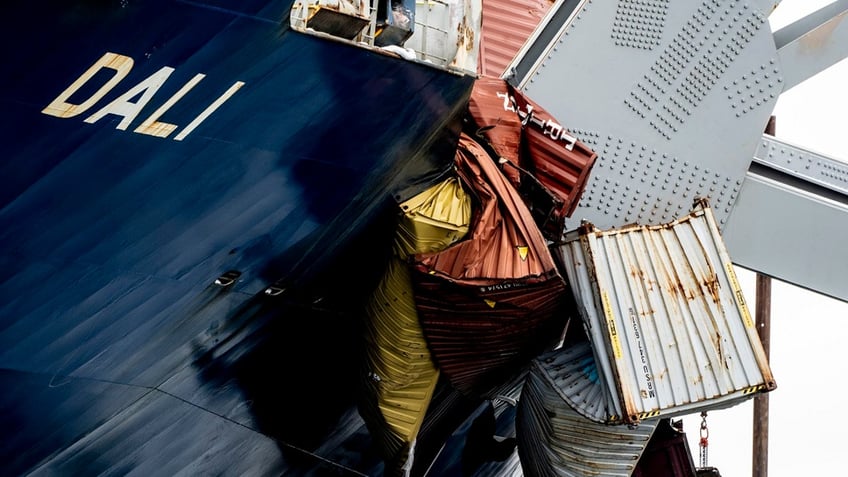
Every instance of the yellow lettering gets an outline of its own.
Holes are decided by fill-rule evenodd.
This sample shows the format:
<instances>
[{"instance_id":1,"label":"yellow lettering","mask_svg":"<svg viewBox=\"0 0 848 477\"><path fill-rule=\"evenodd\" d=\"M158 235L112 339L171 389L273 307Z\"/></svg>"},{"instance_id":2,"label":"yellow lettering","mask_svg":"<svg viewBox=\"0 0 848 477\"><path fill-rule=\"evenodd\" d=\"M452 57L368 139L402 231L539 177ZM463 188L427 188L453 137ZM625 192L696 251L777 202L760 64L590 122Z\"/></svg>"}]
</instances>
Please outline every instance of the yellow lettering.
<instances>
[{"instance_id":1,"label":"yellow lettering","mask_svg":"<svg viewBox=\"0 0 848 477\"><path fill-rule=\"evenodd\" d=\"M128 75L135 62L132 58L114 53L107 52L42 110L43 114L64 118L74 117L88 110L107 95L112 89ZM115 128L125 131L148 104L165 82L175 70L171 67L165 66L83 120L87 123L94 123L110 114L123 117ZM200 82L205 78L206 74L198 73L186 83L134 129L134 132L163 138L167 138L178 129L178 125L158 120L165 114ZM246 83L237 81L199 114L175 136L173 140L182 141L186 137L240 89ZM69 102L70 98L104 69L114 70L114 74L89 97L78 104Z\"/></svg>"},{"instance_id":2,"label":"yellow lettering","mask_svg":"<svg viewBox=\"0 0 848 477\"><path fill-rule=\"evenodd\" d=\"M195 76L161 106L149 117L136 128L133 132L151 135L164 138L168 137L178 126L170 123L160 122L157 120L174 105L198 83L206 76L200 73Z\"/></svg>"},{"instance_id":3,"label":"yellow lettering","mask_svg":"<svg viewBox=\"0 0 848 477\"><path fill-rule=\"evenodd\" d=\"M150 100L174 70L175 69L167 66L162 68L141 82L119 97L114 100L92 115L84 120L88 123L94 123L108 114L113 114L124 117L116 128L124 131ZM141 96L137 102L131 102L131 100L140 94Z\"/></svg>"},{"instance_id":4,"label":"yellow lettering","mask_svg":"<svg viewBox=\"0 0 848 477\"><path fill-rule=\"evenodd\" d=\"M178 134L174 138L174 140L181 141L206 119L210 115L241 88L245 83L241 81L237 81L233 85L211 104L193 120Z\"/></svg>"},{"instance_id":5,"label":"yellow lettering","mask_svg":"<svg viewBox=\"0 0 848 477\"><path fill-rule=\"evenodd\" d=\"M43 109L42 113L62 118L69 118L81 114L101 99L128 74L132 67L134 62L132 58L114 53L107 52L87 70L73 83L55 98L48 106ZM85 101L80 104L70 104L66 101L99 71L104 68L115 70L114 75L91 96Z\"/></svg>"}]
</instances>

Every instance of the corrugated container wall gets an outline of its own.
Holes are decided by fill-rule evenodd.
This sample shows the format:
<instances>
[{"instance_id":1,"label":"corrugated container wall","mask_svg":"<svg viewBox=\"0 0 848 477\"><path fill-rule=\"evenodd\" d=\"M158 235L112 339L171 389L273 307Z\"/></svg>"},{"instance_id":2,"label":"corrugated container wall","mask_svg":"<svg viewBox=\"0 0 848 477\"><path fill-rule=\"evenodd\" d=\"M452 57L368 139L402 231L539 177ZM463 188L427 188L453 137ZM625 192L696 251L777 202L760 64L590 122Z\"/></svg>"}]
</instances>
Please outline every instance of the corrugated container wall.
<instances>
[{"instance_id":1,"label":"corrugated container wall","mask_svg":"<svg viewBox=\"0 0 848 477\"><path fill-rule=\"evenodd\" d=\"M511 186L484 149L467 135L461 134L456 156L457 172L475 200L469 235L441 252L416 255L412 275L416 308L429 348L438 367L456 388L467 395L487 395L492 386L497 386L561 336L564 325L563 306L567 299L565 283L559 273L547 243L517 191Z\"/></svg>"},{"instance_id":2,"label":"corrugated container wall","mask_svg":"<svg viewBox=\"0 0 848 477\"><path fill-rule=\"evenodd\" d=\"M518 52L553 4L553 0L483 0L483 19L478 72L484 76L499 77L504 73L507 66Z\"/></svg>"},{"instance_id":3,"label":"corrugated container wall","mask_svg":"<svg viewBox=\"0 0 848 477\"><path fill-rule=\"evenodd\" d=\"M571 134L541 106L502 79L482 77L476 81L469 103L470 122L475 128L474 135L498 160L504 173L523 198L542 232L549 240L557 241L561 239L566 217L570 217L577 206L598 155Z\"/></svg>"},{"instance_id":4,"label":"corrugated container wall","mask_svg":"<svg viewBox=\"0 0 848 477\"><path fill-rule=\"evenodd\" d=\"M547 380L564 401L577 412L591 421L602 423L621 421L619 415L615 414L617 402L613 397L613 392L600 377L599 373L590 343L585 338L577 343L543 354L534 361L533 366L537 371L537 375Z\"/></svg>"},{"instance_id":5,"label":"corrugated container wall","mask_svg":"<svg viewBox=\"0 0 848 477\"><path fill-rule=\"evenodd\" d=\"M574 292L603 377L618 401L618 413L625 422L636 422L646 417L680 414L699 409L729 406L776 387L752 319L711 211L702 203L690 214L669 224L658 226L631 226L602 232L587 224L566 235L564 242L557 250Z\"/></svg>"},{"instance_id":6,"label":"corrugated container wall","mask_svg":"<svg viewBox=\"0 0 848 477\"><path fill-rule=\"evenodd\" d=\"M564 353L555 352L541 357L534 362L526 381L519 405L516 424L519 450L524 475L529 477L544 476L580 477L597 476L612 476L629 477L646 447L658 423L657 419L647 420L635 426L611 426L591 421L573 409L563 390L573 384L572 391L582 390L587 396L597 396L605 391L597 386L597 374L587 370L595 370L589 363L580 367L581 356L592 359L588 344L584 343ZM578 364L576 368L566 363Z\"/></svg>"},{"instance_id":7,"label":"corrugated container wall","mask_svg":"<svg viewBox=\"0 0 848 477\"><path fill-rule=\"evenodd\" d=\"M442 250L465 236L471 216L471 198L462 188L457 177L450 177L399 205L402 211L394 242L394 256L391 260L379 285L366 306L367 319L364 327L365 351L365 370L359 404L359 409L379 452L386 462L385 475L402 473L413 448L440 375L431 359L415 308L407 259L412 254Z\"/></svg>"}]
</instances>

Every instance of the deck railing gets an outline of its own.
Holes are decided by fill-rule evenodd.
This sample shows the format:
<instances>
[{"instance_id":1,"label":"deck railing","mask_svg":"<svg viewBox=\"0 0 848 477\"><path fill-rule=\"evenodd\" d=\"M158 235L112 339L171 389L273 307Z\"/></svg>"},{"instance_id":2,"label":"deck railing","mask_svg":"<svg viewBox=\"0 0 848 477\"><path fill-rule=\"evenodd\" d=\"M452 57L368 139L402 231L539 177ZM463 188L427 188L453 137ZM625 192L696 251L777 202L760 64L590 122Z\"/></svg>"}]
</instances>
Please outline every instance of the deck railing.
<instances>
[{"instance_id":1,"label":"deck railing","mask_svg":"<svg viewBox=\"0 0 848 477\"><path fill-rule=\"evenodd\" d=\"M414 13L407 8L405 17L412 17L412 29L407 31L397 18L392 18L392 0L296 0L292 8L291 21L292 28L306 33L319 32L339 37L369 47L380 47L395 51L405 58L410 58L440 66L455 68L472 72L476 71L479 44L482 4L481 0L415 0ZM404 7L403 2L396 2L395 8Z\"/></svg>"}]
</instances>

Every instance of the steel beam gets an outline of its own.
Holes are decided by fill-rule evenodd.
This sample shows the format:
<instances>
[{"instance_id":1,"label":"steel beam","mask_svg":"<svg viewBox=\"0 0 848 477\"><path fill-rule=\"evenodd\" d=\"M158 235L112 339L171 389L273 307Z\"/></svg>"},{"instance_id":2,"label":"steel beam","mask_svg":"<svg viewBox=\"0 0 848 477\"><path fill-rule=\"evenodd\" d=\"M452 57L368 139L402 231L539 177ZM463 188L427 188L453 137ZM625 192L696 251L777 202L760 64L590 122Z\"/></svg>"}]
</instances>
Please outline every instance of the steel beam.
<instances>
[{"instance_id":1,"label":"steel beam","mask_svg":"<svg viewBox=\"0 0 848 477\"><path fill-rule=\"evenodd\" d=\"M840 161L767 136L763 136L724 229L723 236L732 259L738 265L844 301L848 301L848 275L844 271L848 261L848 247L844 244L848 233L848 165Z\"/></svg>"},{"instance_id":2,"label":"steel beam","mask_svg":"<svg viewBox=\"0 0 848 477\"><path fill-rule=\"evenodd\" d=\"M848 0L839 0L773 33L779 61L784 75L783 88L784 92L840 61L848 56Z\"/></svg>"}]
</instances>

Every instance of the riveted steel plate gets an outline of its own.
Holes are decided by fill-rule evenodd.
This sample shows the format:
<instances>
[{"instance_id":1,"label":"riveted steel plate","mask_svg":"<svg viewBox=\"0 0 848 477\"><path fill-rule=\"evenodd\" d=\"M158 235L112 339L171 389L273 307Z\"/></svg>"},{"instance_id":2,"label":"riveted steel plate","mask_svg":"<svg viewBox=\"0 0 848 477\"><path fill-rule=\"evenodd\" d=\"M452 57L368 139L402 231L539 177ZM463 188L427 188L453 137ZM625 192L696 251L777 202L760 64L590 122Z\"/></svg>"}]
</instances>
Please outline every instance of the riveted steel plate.
<instances>
[{"instance_id":1,"label":"riveted steel plate","mask_svg":"<svg viewBox=\"0 0 848 477\"><path fill-rule=\"evenodd\" d=\"M565 228L576 227L581 219L587 219L603 229L630 223L657 224L669 221L689 211L695 197L709 197L720 226L724 224L737 197L746 171L784 82L767 16L772 7L766 2L715 0L672 2L668 0L635 0L597 1L584 0L554 37L539 34L536 41L545 41L544 54L529 67L514 68L527 74L512 79L526 94L544 106L600 155L580 205ZM513 65L524 61L520 56Z\"/></svg>"}]
</instances>

